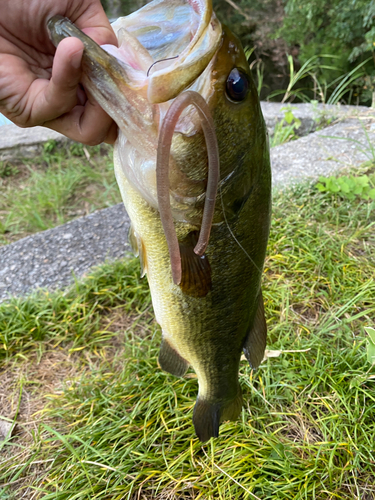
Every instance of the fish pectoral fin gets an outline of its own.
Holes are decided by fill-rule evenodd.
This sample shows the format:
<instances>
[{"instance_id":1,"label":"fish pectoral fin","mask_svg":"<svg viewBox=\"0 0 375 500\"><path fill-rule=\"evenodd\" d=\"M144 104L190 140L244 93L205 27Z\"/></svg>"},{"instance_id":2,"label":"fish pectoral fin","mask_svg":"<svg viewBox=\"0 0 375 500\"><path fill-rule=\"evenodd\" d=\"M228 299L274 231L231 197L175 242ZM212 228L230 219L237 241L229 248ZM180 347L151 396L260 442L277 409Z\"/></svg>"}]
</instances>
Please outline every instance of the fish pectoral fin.
<instances>
[{"instance_id":1,"label":"fish pectoral fin","mask_svg":"<svg viewBox=\"0 0 375 500\"><path fill-rule=\"evenodd\" d=\"M138 257L139 253L137 238L132 224L131 223L129 228L128 235L128 240L132 250L135 256Z\"/></svg>"},{"instance_id":2,"label":"fish pectoral fin","mask_svg":"<svg viewBox=\"0 0 375 500\"><path fill-rule=\"evenodd\" d=\"M244 353L249 363L251 368L255 369L259 366L263 359L266 345L267 335L267 326L265 318L263 297L261 290L258 297L258 306L254 321L245 341L243 348Z\"/></svg>"},{"instance_id":3,"label":"fish pectoral fin","mask_svg":"<svg viewBox=\"0 0 375 500\"><path fill-rule=\"evenodd\" d=\"M193 416L193 422L197 436L202 442L206 442L212 437L218 437L220 423L226 420L236 421L242 409L242 394L240 386L238 386L238 392L235 398L225 401L213 402L198 396L194 409Z\"/></svg>"},{"instance_id":4,"label":"fish pectoral fin","mask_svg":"<svg viewBox=\"0 0 375 500\"><path fill-rule=\"evenodd\" d=\"M147 271L146 255L142 239L138 235L134 229L132 223L129 229L128 236L128 240L135 256L139 257L141 269L141 277L144 277Z\"/></svg>"},{"instance_id":5,"label":"fish pectoral fin","mask_svg":"<svg viewBox=\"0 0 375 500\"><path fill-rule=\"evenodd\" d=\"M194 252L194 248L198 239L199 232L193 231L179 244L180 248L182 275L180 287L185 294L194 297L205 297L212 288L211 269L207 255L199 256Z\"/></svg>"},{"instance_id":6,"label":"fish pectoral fin","mask_svg":"<svg viewBox=\"0 0 375 500\"><path fill-rule=\"evenodd\" d=\"M182 357L179 354L171 345L167 339L163 336L161 344L159 353L158 362L161 368L165 371L173 375L178 376L183 376L189 368L189 363Z\"/></svg>"}]
</instances>

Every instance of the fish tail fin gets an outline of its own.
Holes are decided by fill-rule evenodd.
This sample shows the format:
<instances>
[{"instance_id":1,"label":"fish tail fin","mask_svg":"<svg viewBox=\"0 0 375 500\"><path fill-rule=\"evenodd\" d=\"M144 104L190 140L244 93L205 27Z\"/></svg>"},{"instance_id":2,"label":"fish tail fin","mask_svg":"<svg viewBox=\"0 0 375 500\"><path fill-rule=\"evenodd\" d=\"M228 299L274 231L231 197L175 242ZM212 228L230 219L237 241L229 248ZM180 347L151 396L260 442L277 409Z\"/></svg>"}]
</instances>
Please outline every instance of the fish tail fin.
<instances>
[{"instance_id":1,"label":"fish tail fin","mask_svg":"<svg viewBox=\"0 0 375 500\"><path fill-rule=\"evenodd\" d=\"M212 437L218 437L220 423L226 420L236 420L241 412L242 404L242 393L240 388L238 385L238 394L232 399L213 402L202 397L198 396L194 409L193 416L193 422L197 436L203 442L207 441Z\"/></svg>"}]
</instances>

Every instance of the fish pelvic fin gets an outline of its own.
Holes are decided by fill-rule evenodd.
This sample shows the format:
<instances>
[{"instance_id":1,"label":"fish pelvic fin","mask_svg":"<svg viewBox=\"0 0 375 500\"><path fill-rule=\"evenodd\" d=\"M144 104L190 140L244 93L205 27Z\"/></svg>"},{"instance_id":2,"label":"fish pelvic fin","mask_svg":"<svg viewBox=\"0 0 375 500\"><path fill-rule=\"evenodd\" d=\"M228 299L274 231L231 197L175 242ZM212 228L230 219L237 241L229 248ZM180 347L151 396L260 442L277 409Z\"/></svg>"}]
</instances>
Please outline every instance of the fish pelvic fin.
<instances>
[{"instance_id":1,"label":"fish pelvic fin","mask_svg":"<svg viewBox=\"0 0 375 500\"><path fill-rule=\"evenodd\" d=\"M182 357L179 354L171 345L167 339L163 335L158 359L159 366L165 371L173 375L182 377L185 374L189 367L189 363Z\"/></svg>"},{"instance_id":2,"label":"fish pelvic fin","mask_svg":"<svg viewBox=\"0 0 375 500\"><path fill-rule=\"evenodd\" d=\"M179 243L181 259L182 275L180 287L185 294L194 297L205 297L212 288L211 269L207 255L199 256L194 252L194 248L198 240L199 233L196 231L191 231L184 240Z\"/></svg>"},{"instance_id":3,"label":"fish pelvic fin","mask_svg":"<svg viewBox=\"0 0 375 500\"><path fill-rule=\"evenodd\" d=\"M263 296L260 290L258 298L258 306L254 321L245 341L243 349L245 356L249 363L252 369L256 369L263 360L267 337L267 326L265 318Z\"/></svg>"},{"instance_id":4,"label":"fish pelvic fin","mask_svg":"<svg viewBox=\"0 0 375 500\"><path fill-rule=\"evenodd\" d=\"M132 250L135 256L139 257L141 270L141 277L144 277L147 272L147 265L145 248L142 240L135 231L133 225L131 224L129 229L128 236L128 240L130 244Z\"/></svg>"},{"instance_id":5,"label":"fish pelvic fin","mask_svg":"<svg viewBox=\"0 0 375 500\"><path fill-rule=\"evenodd\" d=\"M193 422L196 433L201 442L206 442L212 437L218 437L220 423L226 420L236 421L242 409L242 392L240 387L238 384L238 394L232 399L213 402L202 397L198 396L194 409L193 416Z\"/></svg>"}]
</instances>

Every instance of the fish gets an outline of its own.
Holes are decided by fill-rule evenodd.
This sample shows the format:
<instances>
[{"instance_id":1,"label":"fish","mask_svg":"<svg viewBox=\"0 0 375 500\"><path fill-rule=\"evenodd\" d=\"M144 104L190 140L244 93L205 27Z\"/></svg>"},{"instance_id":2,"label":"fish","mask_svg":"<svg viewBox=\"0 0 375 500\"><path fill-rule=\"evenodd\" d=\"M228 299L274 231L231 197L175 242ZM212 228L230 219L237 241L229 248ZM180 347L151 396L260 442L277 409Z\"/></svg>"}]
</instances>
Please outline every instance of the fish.
<instances>
[{"instance_id":1,"label":"fish","mask_svg":"<svg viewBox=\"0 0 375 500\"><path fill-rule=\"evenodd\" d=\"M55 16L47 22L51 39L56 45L65 37L76 36L84 43L82 82L86 90L117 123L119 131L114 150L115 175L131 222L129 240L140 260L142 276L147 275L155 316L162 333L158 364L166 372L182 378L191 366L198 379L198 394L193 413L194 431L202 443L218 436L220 424L227 420L235 421L241 412L243 403L239 377L240 358L243 352L253 370L260 365L265 351L267 332L261 282L271 219L271 175L268 136L257 93L244 51L239 40L215 15L211 0L155 0L128 16L120 18L112 25L118 39L118 47L105 45L100 47L66 18Z\"/></svg>"}]
</instances>

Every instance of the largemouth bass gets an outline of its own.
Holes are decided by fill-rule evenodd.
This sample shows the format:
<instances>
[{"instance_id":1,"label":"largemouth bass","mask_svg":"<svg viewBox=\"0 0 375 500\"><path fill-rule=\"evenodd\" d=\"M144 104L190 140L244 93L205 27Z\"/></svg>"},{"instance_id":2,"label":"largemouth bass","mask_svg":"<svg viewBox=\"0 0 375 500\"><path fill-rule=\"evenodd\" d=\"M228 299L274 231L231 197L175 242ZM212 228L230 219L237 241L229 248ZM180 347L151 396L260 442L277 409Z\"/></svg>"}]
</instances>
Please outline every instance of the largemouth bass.
<instances>
[{"instance_id":1,"label":"largemouth bass","mask_svg":"<svg viewBox=\"0 0 375 500\"><path fill-rule=\"evenodd\" d=\"M141 261L142 273L147 274L156 318L163 331L158 363L162 369L181 377L191 365L197 374L199 391L193 415L194 430L201 441L218 436L220 423L225 420L236 420L242 408L242 396L238 378L240 358L243 351L252 368L257 368L263 357L266 341L266 326L261 288L261 277L269 231L271 203L271 177L267 133L248 63L238 39L215 17L210 0L155 0L138 11L115 22L113 26L119 42L119 47L97 45L66 19L56 16L49 21L50 36L56 45L65 36L77 36L85 45L83 60L83 85L118 125L119 133L114 152L115 172L125 206L132 223L130 240Z\"/></svg>"}]
</instances>

